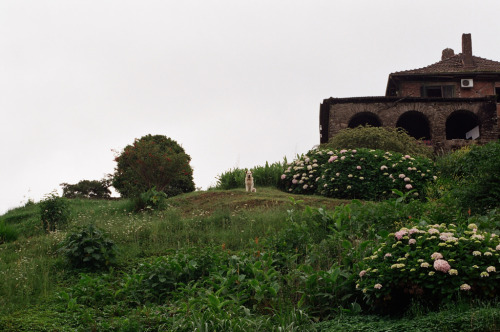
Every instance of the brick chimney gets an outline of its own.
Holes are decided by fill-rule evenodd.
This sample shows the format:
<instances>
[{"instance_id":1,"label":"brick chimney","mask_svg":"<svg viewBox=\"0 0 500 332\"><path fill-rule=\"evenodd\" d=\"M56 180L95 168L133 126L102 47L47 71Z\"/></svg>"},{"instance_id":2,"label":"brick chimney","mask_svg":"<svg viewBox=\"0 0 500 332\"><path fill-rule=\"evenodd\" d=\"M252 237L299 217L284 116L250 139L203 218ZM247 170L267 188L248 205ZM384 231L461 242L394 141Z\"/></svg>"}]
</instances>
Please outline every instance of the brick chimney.
<instances>
[{"instance_id":1,"label":"brick chimney","mask_svg":"<svg viewBox=\"0 0 500 332\"><path fill-rule=\"evenodd\" d=\"M471 34L465 34L465 32L462 36L462 47L463 61L464 67L473 67L474 65L472 54L472 47Z\"/></svg>"}]
</instances>

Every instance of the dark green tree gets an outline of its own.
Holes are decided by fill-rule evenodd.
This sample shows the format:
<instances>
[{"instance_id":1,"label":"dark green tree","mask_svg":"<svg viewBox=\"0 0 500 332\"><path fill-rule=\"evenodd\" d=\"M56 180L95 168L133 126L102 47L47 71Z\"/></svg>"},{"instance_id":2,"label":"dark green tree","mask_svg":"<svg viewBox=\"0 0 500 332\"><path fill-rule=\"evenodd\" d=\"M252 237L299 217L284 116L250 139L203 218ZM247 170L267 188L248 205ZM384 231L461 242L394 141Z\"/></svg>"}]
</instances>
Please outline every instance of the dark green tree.
<instances>
[{"instance_id":1,"label":"dark green tree","mask_svg":"<svg viewBox=\"0 0 500 332\"><path fill-rule=\"evenodd\" d=\"M126 146L122 153L115 157L117 164L112 182L114 188L120 193L122 197L131 198L139 197L143 193L153 188L158 191L164 192L169 196L174 196L182 193L194 191L193 171L190 165L189 165L191 158L177 142L163 135L147 135L135 140L133 144Z\"/></svg>"}]
</instances>

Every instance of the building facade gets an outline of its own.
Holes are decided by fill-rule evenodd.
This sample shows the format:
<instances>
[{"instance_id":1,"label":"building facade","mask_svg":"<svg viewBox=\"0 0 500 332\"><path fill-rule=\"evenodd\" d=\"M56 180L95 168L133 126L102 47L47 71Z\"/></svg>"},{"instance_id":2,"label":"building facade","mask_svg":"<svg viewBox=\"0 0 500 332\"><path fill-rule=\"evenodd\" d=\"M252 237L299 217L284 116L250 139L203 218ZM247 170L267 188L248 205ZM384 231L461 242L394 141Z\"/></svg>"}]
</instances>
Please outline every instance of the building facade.
<instances>
[{"instance_id":1,"label":"building facade","mask_svg":"<svg viewBox=\"0 0 500 332\"><path fill-rule=\"evenodd\" d=\"M360 125L399 127L404 129L413 137L424 140L436 149L449 150L468 144L472 139L481 144L499 138L500 96L500 62L485 59L472 55L471 34L463 34L462 39L462 53L455 55L452 49L443 49L441 61L423 68L393 73L389 75L385 96L377 97L333 98L325 99L320 107L320 142L325 143L339 131L346 128L354 128Z\"/></svg>"}]
</instances>

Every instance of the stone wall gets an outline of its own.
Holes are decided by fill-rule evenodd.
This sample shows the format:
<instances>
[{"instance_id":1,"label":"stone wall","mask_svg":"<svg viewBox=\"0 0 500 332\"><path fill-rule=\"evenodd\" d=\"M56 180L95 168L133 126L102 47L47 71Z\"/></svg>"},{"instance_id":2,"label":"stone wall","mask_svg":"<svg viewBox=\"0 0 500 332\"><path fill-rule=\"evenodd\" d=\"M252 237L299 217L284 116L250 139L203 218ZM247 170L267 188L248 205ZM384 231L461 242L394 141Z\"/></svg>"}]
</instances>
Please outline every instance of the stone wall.
<instances>
[{"instance_id":1,"label":"stone wall","mask_svg":"<svg viewBox=\"0 0 500 332\"><path fill-rule=\"evenodd\" d=\"M406 98L384 97L367 97L363 98L335 98L325 99L320 109L321 143L325 143L332 137L341 130L349 127L349 123L354 116L360 113L367 112L377 118L382 126L395 127L400 117L407 112L416 111L428 120L431 143L435 149L449 150L452 146L461 145L463 140L447 140L446 133L446 124L451 115L460 112L468 114L472 113L477 120L480 128L480 137L479 142L484 142L499 139L499 133L497 111L497 105L494 97L480 98L452 98L448 99L438 98Z\"/></svg>"}]
</instances>

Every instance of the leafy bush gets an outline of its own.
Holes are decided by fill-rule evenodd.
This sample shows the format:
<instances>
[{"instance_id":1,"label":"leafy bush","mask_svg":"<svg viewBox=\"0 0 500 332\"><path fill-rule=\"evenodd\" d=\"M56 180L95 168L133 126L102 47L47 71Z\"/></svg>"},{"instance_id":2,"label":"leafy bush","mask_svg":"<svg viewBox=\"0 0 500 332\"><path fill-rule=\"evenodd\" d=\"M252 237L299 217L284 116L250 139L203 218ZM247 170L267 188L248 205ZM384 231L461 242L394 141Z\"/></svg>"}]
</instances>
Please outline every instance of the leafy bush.
<instances>
[{"instance_id":1,"label":"leafy bush","mask_svg":"<svg viewBox=\"0 0 500 332\"><path fill-rule=\"evenodd\" d=\"M113 178L112 183L114 187L123 197L130 198L136 197L152 188L156 190L164 192L169 196L174 196L183 193L194 191L193 171L190 165L189 165L191 158L177 142L165 136L159 135L146 135L139 139L136 139L133 145L126 146L123 152L115 158L117 165Z\"/></svg>"},{"instance_id":2,"label":"leafy bush","mask_svg":"<svg viewBox=\"0 0 500 332\"><path fill-rule=\"evenodd\" d=\"M420 141L407 134L405 130L400 128L382 127L360 126L356 128L348 128L340 131L327 143L322 145L321 148L336 150L347 149L357 149L361 148L376 149L404 154L416 155L431 158L433 154L433 150L429 147L425 145Z\"/></svg>"},{"instance_id":3,"label":"leafy bush","mask_svg":"<svg viewBox=\"0 0 500 332\"><path fill-rule=\"evenodd\" d=\"M470 207L473 213L480 213L487 210L500 207L500 141L491 142L483 146L476 145L456 151L439 159L437 164L441 180L438 183L439 186L444 187L450 191L450 195L457 201L457 208L467 211Z\"/></svg>"},{"instance_id":4,"label":"leafy bush","mask_svg":"<svg viewBox=\"0 0 500 332\"><path fill-rule=\"evenodd\" d=\"M143 193L138 197L134 199L134 211L139 212L137 211L150 210L160 210L166 208L166 202L167 196L164 192L158 191L154 188L152 188L147 191Z\"/></svg>"},{"instance_id":5,"label":"leafy bush","mask_svg":"<svg viewBox=\"0 0 500 332\"><path fill-rule=\"evenodd\" d=\"M497 285L500 278L500 273L495 270L498 266L500 247L499 237L495 234L479 231L475 224L470 224L468 228L458 227L452 224L437 225L415 226L411 228L401 228L398 232L390 234L386 240L371 256L367 257L365 267L359 274L357 288L364 293L364 297L368 304L374 306L379 310L402 308L410 303L411 299L421 300L431 305L435 305L453 300L459 295L463 297L471 296L477 298L493 298L499 294Z\"/></svg>"},{"instance_id":6,"label":"leafy bush","mask_svg":"<svg viewBox=\"0 0 500 332\"><path fill-rule=\"evenodd\" d=\"M63 246L60 250L67 258L72 266L78 268L86 268L90 270L96 270L108 268L114 263L116 252L116 248L114 242L109 239L101 230L97 229L94 225L91 224L83 228L70 234L63 243Z\"/></svg>"},{"instance_id":7,"label":"leafy bush","mask_svg":"<svg viewBox=\"0 0 500 332\"><path fill-rule=\"evenodd\" d=\"M106 179L100 180L84 180L80 181L76 184L61 183L61 186L63 190L63 197L70 198L78 198L101 199L110 199L111 192L109 189L110 185L110 180Z\"/></svg>"},{"instance_id":8,"label":"leafy bush","mask_svg":"<svg viewBox=\"0 0 500 332\"><path fill-rule=\"evenodd\" d=\"M18 236L18 232L17 229L12 226L7 224L3 219L1 222L0 220L0 244L7 242L11 242L17 240Z\"/></svg>"},{"instance_id":9,"label":"leafy bush","mask_svg":"<svg viewBox=\"0 0 500 332\"><path fill-rule=\"evenodd\" d=\"M48 232L51 231L55 231L55 230L68 222L70 218L70 212L69 205L65 198L60 197L53 193L52 193L39 203L40 213L43 229Z\"/></svg>"},{"instance_id":10,"label":"leafy bush","mask_svg":"<svg viewBox=\"0 0 500 332\"><path fill-rule=\"evenodd\" d=\"M390 197L393 189L405 192L413 191L413 195L418 196L423 194L427 182L433 174L433 166L430 159L419 157L404 156L398 153L385 152L381 150L362 149L355 150L319 150L313 151L290 164L281 177L285 188L289 192L300 194L320 194L326 197L367 199L372 200L384 199Z\"/></svg>"}]
</instances>

